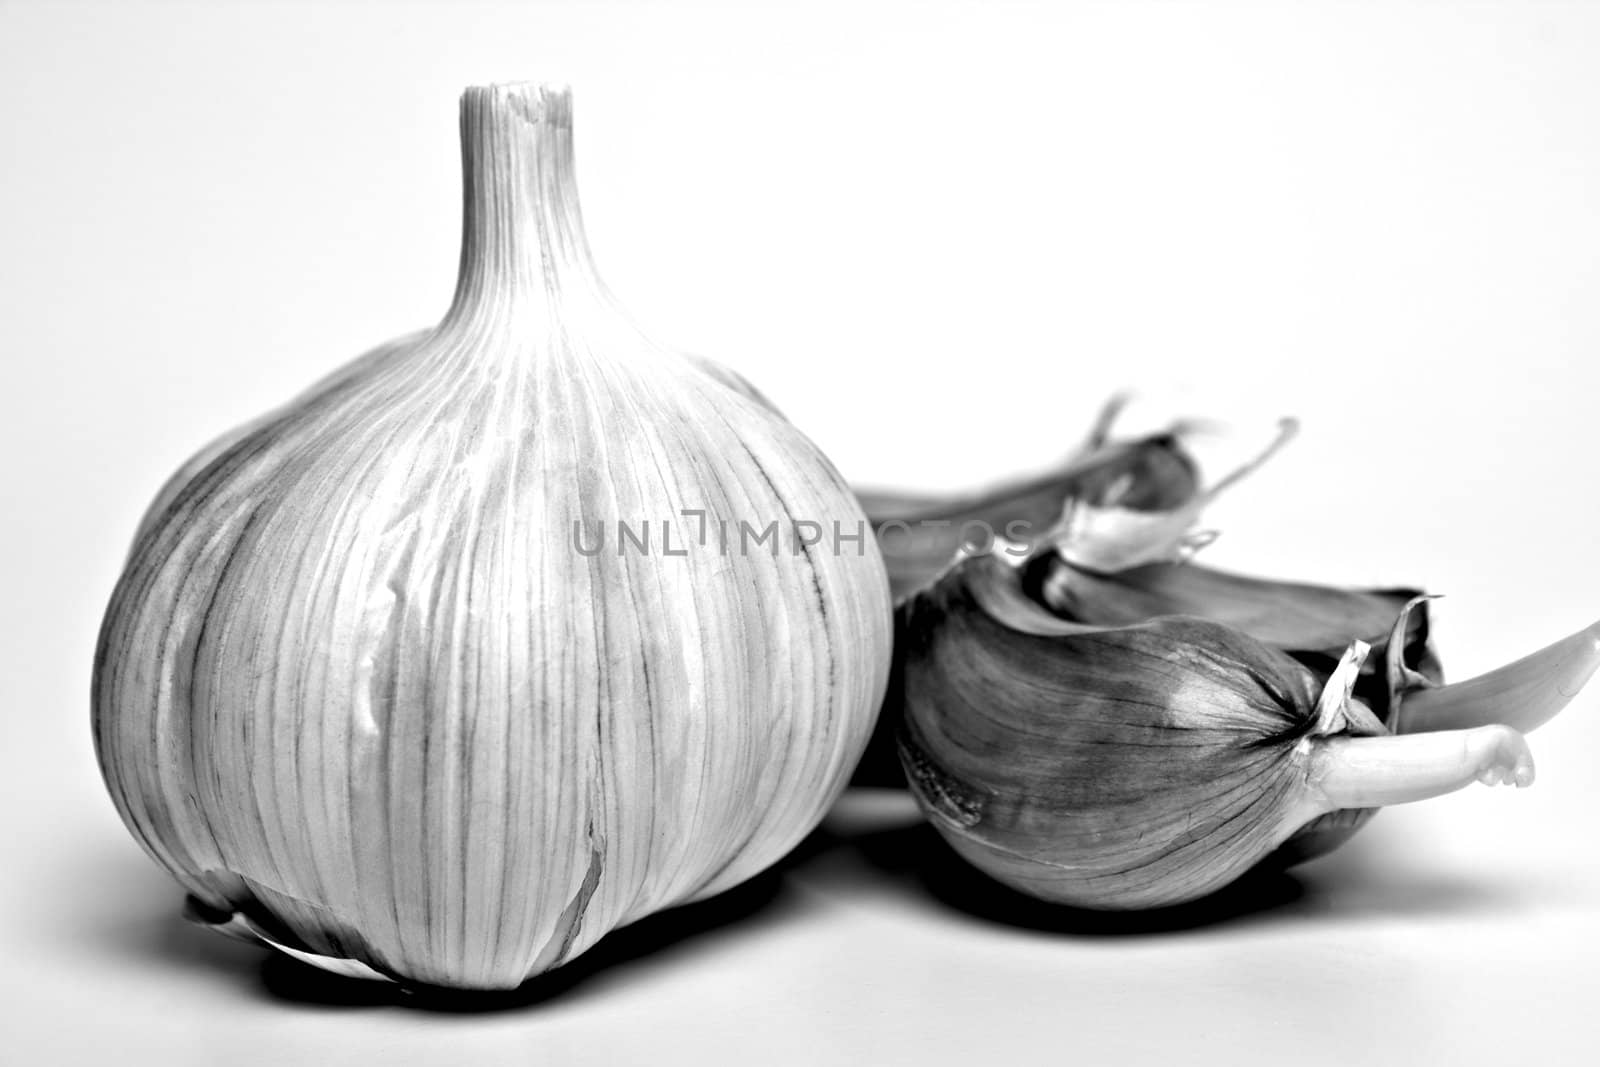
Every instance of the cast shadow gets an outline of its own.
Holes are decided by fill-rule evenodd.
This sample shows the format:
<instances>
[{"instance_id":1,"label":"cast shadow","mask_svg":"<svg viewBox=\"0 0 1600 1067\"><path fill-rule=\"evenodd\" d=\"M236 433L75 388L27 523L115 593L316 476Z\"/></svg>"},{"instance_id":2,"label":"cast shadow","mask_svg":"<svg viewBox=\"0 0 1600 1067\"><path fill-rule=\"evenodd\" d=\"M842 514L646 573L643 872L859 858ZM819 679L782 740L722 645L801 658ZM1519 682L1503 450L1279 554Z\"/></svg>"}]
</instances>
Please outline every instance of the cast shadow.
<instances>
[{"instance_id":1,"label":"cast shadow","mask_svg":"<svg viewBox=\"0 0 1600 1067\"><path fill-rule=\"evenodd\" d=\"M408 1009L451 1014L478 1014L511 1011L554 1002L575 995L587 995L638 976L644 968L701 953L719 938L749 932L777 922L794 909L796 902L784 893L782 870L772 869L716 897L661 912L609 933L575 959L507 991L465 991L421 985L400 986L393 983L346 978L272 951L260 965L261 988L274 998L296 1004L332 1008L403 1006Z\"/></svg>"},{"instance_id":2,"label":"cast shadow","mask_svg":"<svg viewBox=\"0 0 1600 1067\"><path fill-rule=\"evenodd\" d=\"M832 817L775 868L712 899L671 909L610 933L575 960L507 992L473 993L354 979L334 975L276 952L221 936L181 917L178 892L158 895L168 908L142 922L126 917L88 934L101 949L110 945L147 963L215 972L273 1000L332 1011L395 1008L457 1014L512 1011L583 997L630 982L647 981L665 965L679 965L727 938L744 936L795 918L811 904L798 885L844 901L870 894L877 903L942 912L978 922L1074 938L1145 938L1251 925L1313 921L1343 923L1375 917L1456 915L1517 906L1514 882L1432 877L1403 862L1403 850L1375 834L1293 873L1265 868L1202 900L1150 912L1096 912L1050 904L1008 889L963 861L921 817L850 819L847 796L842 817ZM127 879L130 871L102 873Z\"/></svg>"},{"instance_id":3,"label":"cast shadow","mask_svg":"<svg viewBox=\"0 0 1600 1067\"><path fill-rule=\"evenodd\" d=\"M1123 938L1181 934L1235 926L1260 926L1313 921L1350 924L1372 918L1464 916L1515 908L1526 901L1526 886L1488 874L1471 878L1421 869L1400 841L1371 828L1333 854L1293 867L1263 864L1217 892L1197 900L1165 908L1125 912L1089 910L1039 900L998 883L960 857L928 823L918 818L846 834L826 825L807 840L804 869L810 882L842 898L868 884L891 884L911 907L917 900L971 919L1019 929L1084 938Z\"/></svg>"},{"instance_id":4,"label":"cast shadow","mask_svg":"<svg viewBox=\"0 0 1600 1067\"><path fill-rule=\"evenodd\" d=\"M351 978L336 975L264 947L221 934L184 916L183 893L132 851L125 857L104 857L93 872L99 884L129 886L116 910L64 933L73 947L122 956L149 970L206 971L246 993L305 1007L333 1009L403 1008L446 1013L480 1013L513 1010L587 995L630 982L647 981L664 966L679 964L731 937L746 936L792 917L805 906L801 898L785 888L785 863L711 899L674 908L613 931L573 961L504 992L471 992Z\"/></svg>"},{"instance_id":5,"label":"cast shadow","mask_svg":"<svg viewBox=\"0 0 1600 1067\"><path fill-rule=\"evenodd\" d=\"M1183 932L1269 916L1302 900L1307 892L1300 880L1282 871L1255 871L1219 892L1193 902L1168 908L1129 912L1095 911L1046 902L1009 888L987 876L956 854L929 824L923 823L834 838L824 845L843 872L832 876L839 891L847 893L851 880L884 878L897 884L908 898L920 897L968 918L1015 928L1078 937L1125 937Z\"/></svg>"}]
</instances>

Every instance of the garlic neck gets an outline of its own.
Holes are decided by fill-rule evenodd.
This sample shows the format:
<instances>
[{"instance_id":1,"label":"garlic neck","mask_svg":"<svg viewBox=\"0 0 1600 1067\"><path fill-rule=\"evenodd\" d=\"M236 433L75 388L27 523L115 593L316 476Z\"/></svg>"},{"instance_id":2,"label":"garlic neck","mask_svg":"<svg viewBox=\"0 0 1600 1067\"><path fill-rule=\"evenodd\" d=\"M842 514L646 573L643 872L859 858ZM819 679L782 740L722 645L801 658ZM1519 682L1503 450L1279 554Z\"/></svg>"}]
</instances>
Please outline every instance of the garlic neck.
<instances>
[{"instance_id":1,"label":"garlic neck","mask_svg":"<svg viewBox=\"0 0 1600 1067\"><path fill-rule=\"evenodd\" d=\"M463 237L457 289L443 326L447 328L506 319L559 321L555 310L573 297L591 301L603 291L595 272L581 220L574 173L570 92L565 87L519 83L469 88L462 97L460 113L464 199Z\"/></svg>"}]
</instances>

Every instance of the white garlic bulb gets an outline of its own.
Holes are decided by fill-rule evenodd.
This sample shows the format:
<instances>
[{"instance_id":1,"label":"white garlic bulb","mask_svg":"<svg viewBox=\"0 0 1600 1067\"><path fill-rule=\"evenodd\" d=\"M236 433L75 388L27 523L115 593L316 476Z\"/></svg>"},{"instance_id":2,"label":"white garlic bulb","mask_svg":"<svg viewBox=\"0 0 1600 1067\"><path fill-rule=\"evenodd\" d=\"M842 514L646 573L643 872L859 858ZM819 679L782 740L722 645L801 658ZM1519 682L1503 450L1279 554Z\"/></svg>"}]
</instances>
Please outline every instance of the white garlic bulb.
<instances>
[{"instance_id":1,"label":"white garlic bulb","mask_svg":"<svg viewBox=\"0 0 1600 1067\"><path fill-rule=\"evenodd\" d=\"M166 486L143 526L103 623L93 689L95 741L110 793L135 837L190 893L200 913L336 970L459 988L507 988L566 961L621 924L736 885L784 856L818 821L843 786L870 733L890 664L891 611L884 565L852 494L825 456L733 372L646 340L597 279L576 210L568 94L545 86L471 88L462 99L465 227L458 292L441 325L374 350L291 403L205 449Z\"/></svg>"}]
</instances>

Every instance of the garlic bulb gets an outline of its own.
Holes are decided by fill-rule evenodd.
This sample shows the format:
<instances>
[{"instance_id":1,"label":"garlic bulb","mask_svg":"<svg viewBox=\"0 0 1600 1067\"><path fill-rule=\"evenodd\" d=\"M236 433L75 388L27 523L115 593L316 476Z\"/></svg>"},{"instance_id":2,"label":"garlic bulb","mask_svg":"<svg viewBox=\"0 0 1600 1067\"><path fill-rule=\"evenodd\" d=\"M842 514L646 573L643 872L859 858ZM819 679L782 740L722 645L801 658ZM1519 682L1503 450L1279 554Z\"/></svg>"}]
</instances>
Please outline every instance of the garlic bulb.
<instances>
[{"instance_id":1,"label":"garlic bulb","mask_svg":"<svg viewBox=\"0 0 1600 1067\"><path fill-rule=\"evenodd\" d=\"M931 821L957 852L999 881L1041 898L1087 908L1136 909L1177 904L1219 889L1267 858L1291 861L1336 845L1376 807L1440 795L1474 782L1530 784L1533 761L1518 726L1537 726L1570 700L1600 661L1596 627L1480 679L1441 687L1392 659L1387 670L1389 722L1414 723L1400 736L1352 692L1369 648L1356 640L1326 677L1228 624L1187 616L1162 616L1124 625L1093 625L1062 619L1029 594L1025 565L994 551L964 558L899 608L895 677L886 711L898 724L900 753L911 788ZM1410 623L1402 613L1388 645L1400 648ZM1495 706L1508 697L1521 707Z\"/></svg>"},{"instance_id":2,"label":"garlic bulb","mask_svg":"<svg viewBox=\"0 0 1600 1067\"><path fill-rule=\"evenodd\" d=\"M781 858L822 818L868 739L888 671L892 619L885 570L857 504L828 459L737 375L705 360L670 352L641 336L594 274L574 192L569 95L564 90L516 85L469 89L461 102L465 209L459 288L440 326L379 347L297 399L206 449L168 484L141 531L105 618L96 661L92 715L101 768L123 820L208 919L338 971L455 988L506 988L573 958L614 927L736 885Z\"/></svg>"}]
</instances>

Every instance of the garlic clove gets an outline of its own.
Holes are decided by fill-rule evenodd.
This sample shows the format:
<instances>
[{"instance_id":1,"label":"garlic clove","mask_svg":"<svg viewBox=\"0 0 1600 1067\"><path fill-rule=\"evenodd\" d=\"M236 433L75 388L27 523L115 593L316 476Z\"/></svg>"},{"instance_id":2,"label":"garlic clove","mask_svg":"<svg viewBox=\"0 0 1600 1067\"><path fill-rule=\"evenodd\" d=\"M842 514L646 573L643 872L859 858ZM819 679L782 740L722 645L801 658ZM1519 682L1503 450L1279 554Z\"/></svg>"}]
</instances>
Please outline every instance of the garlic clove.
<instances>
[{"instance_id":1,"label":"garlic clove","mask_svg":"<svg viewBox=\"0 0 1600 1067\"><path fill-rule=\"evenodd\" d=\"M1272 851L1293 828L1284 822L1303 776L1294 740L1311 729L1317 686L1313 676L1293 660L1230 628L1193 618L1162 618L1127 627L1101 628L1060 620L1027 599L1016 569L996 555L966 558L901 608L897 701L902 717L900 748L910 786L934 824L958 852L1001 881L1043 898L1089 908L1152 908L1198 897L1232 881Z\"/></svg>"},{"instance_id":2,"label":"garlic clove","mask_svg":"<svg viewBox=\"0 0 1600 1067\"><path fill-rule=\"evenodd\" d=\"M1357 694L1369 648L1356 640L1324 675L1227 624L1188 616L1161 616L1121 625L1097 625L1063 618L1034 599L1023 567L996 553L963 558L899 607L895 670L887 712L899 714L899 751L911 789L930 820L959 854L1007 885L1051 901L1098 909L1152 908L1180 903L1219 889L1258 864L1295 862L1345 841L1378 805L1425 799L1480 781L1530 783L1533 765L1519 733L1506 727L1397 737Z\"/></svg>"},{"instance_id":3,"label":"garlic clove","mask_svg":"<svg viewBox=\"0 0 1600 1067\"><path fill-rule=\"evenodd\" d=\"M295 409L316 403L323 403L375 372L386 362L401 357L425 338L427 331L419 331L383 344L330 373L286 404L220 435L184 462L160 488L138 524L129 552L136 551L140 540L159 523L185 490L192 486L202 471L224 457L258 430L279 422Z\"/></svg>"},{"instance_id":4,"label":"garlic clove","mask_svg":"<svg viewBox=\"0 0 1600 1067\"><path fill-rule=\"evenodd\" d=\"M1158 433L1135 438L1112 439L1112 427L1129 399L1120 395L1107 402L1084 442L1065 460L1044 472L973 491L945 496L859 488L855 491L883 550L895 597L901 598L935 578L965 546L986 552L1001 539L1032 549L1040 546L1055 531L1077 556L1109 565L1110 557L1167 558L1200 546L1209 536L1189 532L1203 504L1245 472L1241 470L1208 492L1202 487L1200 467L1189 449L1189 440L1210 428L1197 420L1178 421ZM1288 439L1285 433L1246 469L1253 469ZM1074 525L1069 534L1058 533L1070 500Z\"/></svg>"},{"instance_id":5,"label":"garlic clove","mask_svg":"<svg viewBox=\"0 0 1600 1067\"><path fill-rule=\"evenodd\" d=\"M997 536L1020 542L1052 527L1059 518L1063 499L1080 470L1075 457L1041 473L957 496L943 497L858 487L854 490L878 543L890 578L892 594L897 601L929 582L951 563L966 544L988 545Z\"/></svg>"},{"instance_id":6,"label":"garlic clove","mask_svg":"<svg viewBox=\"0 0 1600 1067\"><path fill-rule=\"evenodd\" d=\"M1596 623L1503 667L1464 681L1443 685L1428 685L1425 680L1405 679L1406 689L1399 702L1398 731L1407 733L1461 729L1502 724L1527 733L1543 725L1569 704L1600 668L1600 623Z\"/></svg>"}]
</instances>

